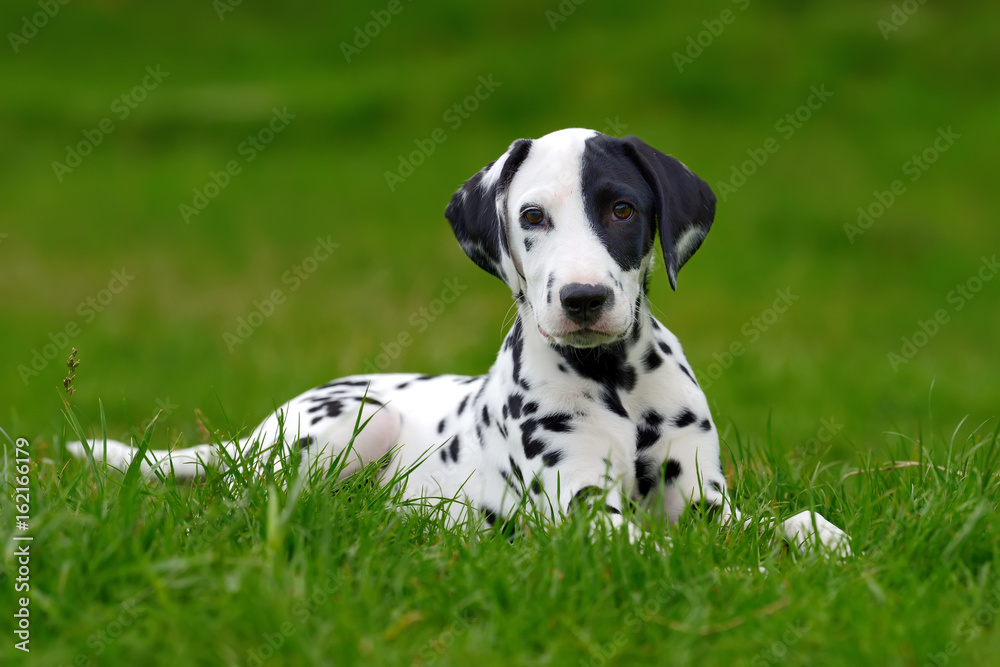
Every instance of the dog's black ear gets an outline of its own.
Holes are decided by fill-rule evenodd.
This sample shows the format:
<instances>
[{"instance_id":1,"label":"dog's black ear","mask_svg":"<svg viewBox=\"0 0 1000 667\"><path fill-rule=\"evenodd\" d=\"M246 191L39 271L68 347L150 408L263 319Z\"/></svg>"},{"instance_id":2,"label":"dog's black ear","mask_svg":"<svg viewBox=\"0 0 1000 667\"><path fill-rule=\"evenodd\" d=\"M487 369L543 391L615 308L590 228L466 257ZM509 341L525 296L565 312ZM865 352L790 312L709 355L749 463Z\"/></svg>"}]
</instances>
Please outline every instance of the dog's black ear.
<instances>
[{"instance_id":1,"label":"dog's black ear","mask_svg":"<svg viewBox=\"0 0 1000 667\"><path fill-rule=\"evenodd\" d=\"M699 247L711 227L715 214L716 198L709 185L692 172L680 161L653 148L634 136L629 136L623 140L655 194L658 231L671 288L676 289L677 272Z\"/></svg>"},{"instance_id":2,"label":"dog's black ear","mask_svg":"<svg viewBox=\"0 0 1000 667\"><path fill-rule=\"evenodd\" d=\"M507 230L507 189L517 170L530 152L531 140L521 139L514 142L502 156L469 179L452 197L446 209L445 214L462 248L477 265L504 281L514 291L518 290L519 276L509 248Z\"/></svg>"}]
</instances>

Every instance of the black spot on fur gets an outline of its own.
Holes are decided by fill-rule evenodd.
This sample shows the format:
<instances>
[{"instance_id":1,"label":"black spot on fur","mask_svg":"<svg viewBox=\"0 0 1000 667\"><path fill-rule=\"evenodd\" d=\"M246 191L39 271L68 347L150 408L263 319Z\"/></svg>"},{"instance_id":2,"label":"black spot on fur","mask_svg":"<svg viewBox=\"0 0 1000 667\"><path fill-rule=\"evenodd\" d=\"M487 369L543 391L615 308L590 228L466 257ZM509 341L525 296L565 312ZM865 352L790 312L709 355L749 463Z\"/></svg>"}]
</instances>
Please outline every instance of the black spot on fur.
<instances>
[{"instance_id":1,"label":"black spot on fur","mask_svg":"<svg viewBox=\"0 0 1000 667\"><path fill-rule=\"evenodd\" d=\"M370 380L335 380L321 386L321 388L344 387L366 387L370 384Z\"/></svg>"},{"instance_id":2,"label":"black spot on fur","mask_svg":"<svg viewBox=\"0 0 1000 667\"><path fill-rule=\"evenodd\" d=\"M706 418L702 420L699 424L699 428L706 432L711 430L711 424L710 420Z\"/></svg>"},{"instance_id":3,"label":"black spot on fur","mask_svg":"<svg viewBox=\"0 0 1000 667\"><path fill-rule=\"evenodd\" d=\"M300 451L305 450L313 445L315 441L311 436L307 436L299 439L296 443L296 445Z\"/></svg>"},{"instance_id":4,"label":"black spot on fur","mask_svg":"<svg viewBox=\"0 0 1000 667\"><path fill-rule=\"evenodd\" d=\"M446 419L442 419L439 423L437 429L437 433L441 435L444 431L446 427Z\"/></svg>"},{"instance_id":5,"label":"black spot on fur","mask_svg":"<svg viewBox=\"0 0 1000 667\"><path fill-rule=\"evenodd\" d=\"M668 459L663 466L662 476L663 480L666 484L670 484L681 475L682 471L680 463L674 459Z\"/></svg>"},{"instance_id":6,"label":"black spot on fur","mask_svg":"<svg viewBox=\"0 0 1000 667\"><path fill-rule=\"evenodd\" d=\"M712 480L708 483L711 488L715 490L721 494L724 493L722 484L717 481Z\"/></svg>"},{"instance_id":7,"label":"black spot on fur","mask_svg":"<svg viewBox=\"0 0 1000 667\"><path fill-rule=\"evenodd\" d=\"M553 274L550 274L547 283L547 293L546 297L548 305L552 303L552 294L555 281L555 278Z\"/></svg>"},{"instance_id":8,"label":"black spot on fur","mask_svg":"<svg viewBox=\"0 0 1000 667\"><path fill-rule=\"evenodd\" d=\"M485 506L481 506L480 510L484 516L488 525L491 527L495 525L497 520L497 513L493 510Z\"/></svg>"},{"instance_id":9,"label":"black spot on fur","mask_svg":"<svg viewBox=\"0 0 1000 667\"><path fill-rule=\"evenodd\" d=\"M524 415L530 415L535 413L538 409L538 403L533 401L524 404L522 410Z\"/></svg>"},{"instance_id":10,"label":"black spot on fur","mask_svg":"<svg viewBox=\"0 0 1000 667\"><path fill-rule=\"evenodd\" d=\"M525 454L528 459L532 459L542 453L544 449L544 443L533 436L539 426L539 422L534 419L527 419L520 424L522 435L522 444Z\"/></svg>"},{"instance_id":11,"label":"black spot on fur","mask_svg":"<svg viewBox=\"0 0 1000 667\"><path fill-rule=\"evenodd\" d=\"M573 431L572 419L572 415L565 413L554 413L539 417L538 420L544 429L551 431L562 433Z\"/></svg>"},{"instance_id":12,"label":"black spot on fur","mask_svg":"<svg viewBox=\"0 0 1000 667\"><path fill-rule=\"evenodd\" d=\"M657 442L661 434L661 427L664 417L653 409L644 414L643 419L637 427L637 432L636 447L639 452L649 448Z\"/></svg>"},{"instance_id":13,"label":"black spot on fur","mask_svg":"<svg viewBox=\"0 0 1000 667\"><path fill-rule=\"evenodd\" d=\"M523 240L525 249L528 252L530 252L534 243L534 239L526 235Z\"/></svg>"},{"instance_id":14,"label":"black spot on fur","mask_svg":"<svg viewBox=\"0 0 1000 667\"><path fill-rule=\"evenodd\" d=\"M458 413L460 416L463 412L468 402L470 395L466 395L459 404L458 409Z\"/></svg>"},{"instance_id":15,"label":"black spot on fur","mask_svg":"<svg viewBox=\"0 0 1000 667\"><path fill-rule=\"evenodd\" d=\"M659 479L658 472L654 464L638 456L635 461L635 476L638 494L644 499L656 485Z\"/></svg>"},{"instance_id":16,"label":"black spot on fur","mask_svg":"<svg viewBox=\"0 0 1000 667\"><path fill-rule=\"evenodd\" d=\"M502 407L502 415L504 420L508 419L509 415L509 409L507 403L504 403Z\"/></svg>"},{"instance_id":17,"label":"black spot on fur","mask_svg":"<svg viewBox=\"0 0 1000 667\"><path fill-rule=\"evenodd\" d=\"M632 322L631 341L634 345L639 339L642 331L641 324L642 320L641 317L643 294L638 295L634 305L633 319Z\"/></svg>"},{"instance_id":18,"label":"black spot on fur","mask_svg":"<svg viewBox=\"0 0 1000 667\"><path fill-rule=\"evenodd\" d=\"M518 317L508 338L512 341L511 353L513 369L513 378L514 382L519 384L521 379L520 375L523 352L523 326L520 317Z\"/></svg>"},{"instance_id":19,"label":"black spot on fur","mask_svg":"<svg viewBox=\"0 0 1000 667\"><path fill-rule=\"evenodd\" d=\"M516 477L519 483L523 486L524 480L522 472L520 468L512 457L509 457L509 462L513 473Z\"/></svg>"},{"instance_id":20,"label":"black spot on fur","mask_svg":"<svg viewBox=\"0 0 1000 667\"><path fill-rule=\"evenodd\" d=\"M507 401L506 406L509 410L511 418L518 419L522 416L522 405L523 397L519 394L515 393L509 395Z\"/></svg>"},{"instance_id":21,"label":"black spot on fur","mask_svg":"<svg viewBox=\"0 0 1000 667\"><path fill-rule=\"evenodd\" d=\"M704 517L708 521L714 520L721 509L721 505L713 502L703 500L703 501L691 504L691 511Z\"/></svg>"},{"instance_id":22,"label":"black spot on fur","mask_svg":"<svg viewBox=\"0 0 1000 667\"><path fill-rule=\"evenodd\" d=\"M569 510L572 511L581 506L588 507L591 505L591 501L604 497L606 493L596 486L586 486L576 493L569 503ZM605 503L601 503L599 508L611 514L621 514L619 509Z\"/></svg>"},{"instance_id":23,"label":"black spot on fur","mask_svg":"<svg viewBox=\"0 0 1000 667\"><path fill-rule=\"evenodd\" d=\"M558 464L558 462L563 458L563 453L559 450L551 450L542 455L543 463L547 466L552 467Z\"/></svg>"},{"instance_id":24,"label":"black spot on fur","mask_svg":"<svg viewBox=\"0 0 1000 667\"><path fill-rule=\"evenodd\" d=\"M457 436L452 438L448 448L448 450L453 462L458 462L459 452L459 439Z\"/></svg>"},{"instance_id":25,"label":"black spot on fur","mask_svg":"<svg viewBox=\"0 0 1000 667\"><path fill-rule=\"evenodd\" d=\"M686 427L694 423L697 419L696 415L689 409L685 408L682 412L673 419L673 424L675 427L682 428Z\"/></svg>"},{"instance_id":26,"label":"black spot on fur","mask_svg":"<svg viewBox=\"0 0 1000 667\"><path fill-rule=\"evenodd\" d=\"M699 386L697 381L691 371L687 367L682 364L678 363L678 366L683 373L696 385L694 386Z\"/></svg>"},{"instance_id":27,"label":"black spot on fur","mask_svg":"<svg viewBox=\"0 0 1000 667\"><path fill-rule=\"evenodd\" d=\"M531 492L539 496L542 493L543 489L540 478L535 476L532 481L530 487Z\"/></svg>"},{"instance_id":28,"label":"black spot on fur","mask_svg":"<svg viewBox=\"0 0 1000 667\"><path fill-rule=\"evenodd\" d=\"M482 419L483 423L486 427L490 427L491 421L488 412L487 406L484 403L482 410Z\"/></svg>"},{"instance_id":29,"label":"black spot on fur","mask_svg":"<svg viewBox=\"0 0 1000 667\"><path fill-rule=\"evenodd\" d=\"M398 390L402 390L406 388L411 384L407 381L400 384L395 388Z\"/></svg>"},{"instance_id":30,"label":"black spot on fur","mask_svg":"<svg viewBox=\"0 0 1000 667\"><path fill-rule=\"evenodd\" d=\"M423 381L435 379L437 376L423 374L419 376L413 381Z\"/></svg>"},{"instance_id":31,"label":"black spot on fur","mask_svg":"<svg viewBox=\"0 0 1000 667\"><path fill-rule=\"evenodd\" d=\"M521 486L516 483L512 477L511 473L503 469L500 469L499 472L501 476L504 480L508 487L520 498L522 494Z\"/></svg>"},{"instance_id":32,"label":"black spot on fur","mask_svg":"<svg viewBox=\"0 0 1000 667\"><path fill-rule=\"evenodd\" d=\"M656 350L652 343L643 358L643 367L646 372L650 372L656 369L662 365L662 359Z\"/></svg>"},{"instance_id":33,"label":"black spot on fur","mask_svg":"<svg viewBox=\"0 0 1000 667\"><path fill-rule=\"evenodd\" d=\"M617 415L628 419L628 414L623 405L621 399L616 391L611 388L605 387L601 395L601 401L608 409Z\"/></svg>"},{"instance_id":34,"label":"black spot on fur","mask_svg":"<svg viewBox=\"0 0 1000 667\"><path fill-rule=\"evenodd\" d=\"M672 350L668 344L663 341L658 341L657 345L664 354L668 356L672 356Z\"/></svg>"}]
</instances>

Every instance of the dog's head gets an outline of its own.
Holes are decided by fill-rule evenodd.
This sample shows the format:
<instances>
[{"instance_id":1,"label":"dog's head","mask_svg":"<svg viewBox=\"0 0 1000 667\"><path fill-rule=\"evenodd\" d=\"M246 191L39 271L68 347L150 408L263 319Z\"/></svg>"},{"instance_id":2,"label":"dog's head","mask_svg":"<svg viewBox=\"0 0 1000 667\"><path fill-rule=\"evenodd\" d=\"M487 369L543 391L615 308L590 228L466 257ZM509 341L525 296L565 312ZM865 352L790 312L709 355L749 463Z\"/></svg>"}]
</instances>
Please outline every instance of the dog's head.
<instances>
[{"instance_id":1,"label":"dog's head","mask_svg":"<svg viewBox=\"0 0 1000 667\"><path fill-rule=\"evenodd\" d=\"M519 139L497 160L468 180L454 195L445 213L463 249L479 266L504 281L518 297L520 307L530 309L543 336L559 346L591 347L613 343L630 332L653 257L654 238L658 232L671 287L676 288L677 273L700 245L713 222L716 199L709 186L675 158L659 152L635 137L615 138L589 130L567 128L535 140Z\"/></svg>"}]
</instances>

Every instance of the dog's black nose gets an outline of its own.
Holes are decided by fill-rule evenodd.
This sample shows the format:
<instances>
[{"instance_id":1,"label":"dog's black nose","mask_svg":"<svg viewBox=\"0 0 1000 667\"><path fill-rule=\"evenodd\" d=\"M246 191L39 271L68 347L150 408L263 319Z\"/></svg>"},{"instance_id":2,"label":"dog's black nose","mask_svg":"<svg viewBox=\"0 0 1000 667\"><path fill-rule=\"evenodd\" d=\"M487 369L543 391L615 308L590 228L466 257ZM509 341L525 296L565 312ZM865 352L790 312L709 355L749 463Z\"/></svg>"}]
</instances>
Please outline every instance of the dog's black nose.
<instances>
[{"instance_id":1,"label":"dog's black nose","mask_svg":"<svg viewBox=\"0 0 1000 667\"><path fill-rule=\"evenodd\" d=\"M561 289L559 295L564 312L568 318L582 327L589 327L599 319L605 307L610 305L613 301L613 295L608 287L601 285L592 285L577 283L573 283L565 286Z\"/></svg>"}]
</instances>

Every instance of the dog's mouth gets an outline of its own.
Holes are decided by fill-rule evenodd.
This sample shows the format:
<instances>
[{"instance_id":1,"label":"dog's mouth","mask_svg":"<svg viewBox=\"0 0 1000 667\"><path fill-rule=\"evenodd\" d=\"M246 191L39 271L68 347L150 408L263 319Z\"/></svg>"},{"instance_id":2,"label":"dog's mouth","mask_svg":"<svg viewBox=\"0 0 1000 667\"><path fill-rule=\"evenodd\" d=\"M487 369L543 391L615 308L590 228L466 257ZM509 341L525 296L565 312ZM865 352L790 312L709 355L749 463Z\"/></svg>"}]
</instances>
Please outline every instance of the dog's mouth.
<instances>
[{"instance_id":1,"label":"dog's mouth","mask_svg":"<svg viewBox=\"0 0 1000 667\"><path fill-rule=\"evenodd\" d=\"M592 328L580 328L559 334L554 334L547 332L539 324L538 331L550 344L559 347L586 348L598 347L614 343L622 337L623 333L611 333Z\"/></svg>"}]
</instances>

